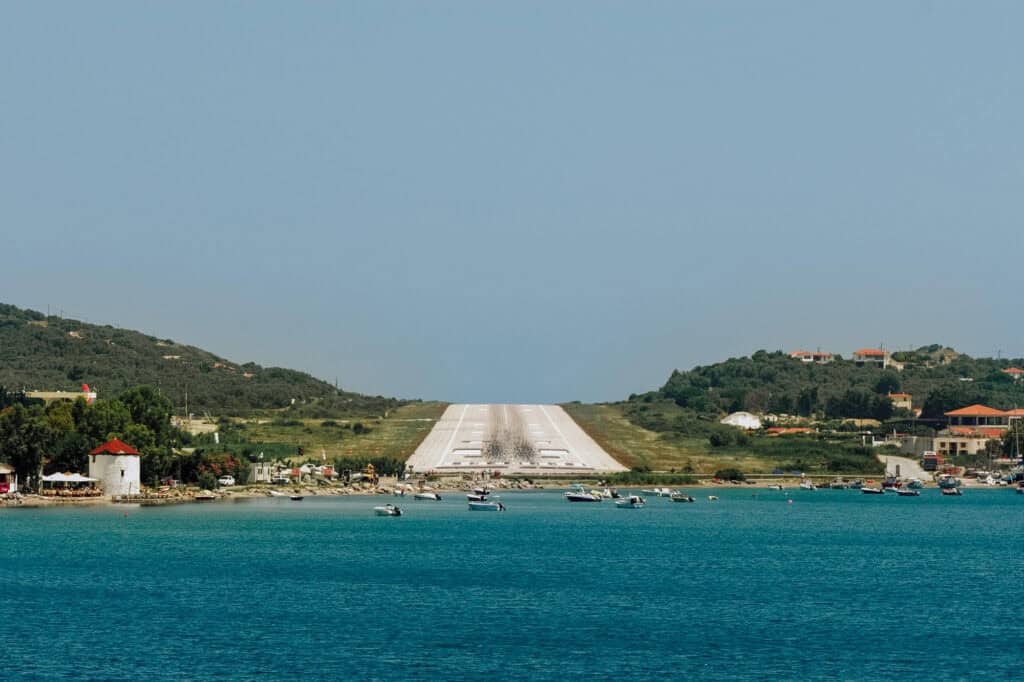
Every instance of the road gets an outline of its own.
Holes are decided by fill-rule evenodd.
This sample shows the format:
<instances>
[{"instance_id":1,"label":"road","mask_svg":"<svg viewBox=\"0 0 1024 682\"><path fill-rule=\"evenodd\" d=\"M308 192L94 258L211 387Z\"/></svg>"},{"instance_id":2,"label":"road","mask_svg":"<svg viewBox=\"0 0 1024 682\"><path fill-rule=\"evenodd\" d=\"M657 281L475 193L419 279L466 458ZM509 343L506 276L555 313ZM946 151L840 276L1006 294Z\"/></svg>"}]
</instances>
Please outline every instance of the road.
<instances>
[{"instance_id":1,"label":"road","mask_svg":"<svg viewBox=\"0 0 1024 682\"><path fill-rule=\"evenodd\" d=\"M917 460L899 456L877 454L879 460L886 464L886 475L896 475L896 469L899 465L899 476L904 479L913 478L917 478L923 481L932 481L932 473L925 471Z\"/></svg>"},{"instance_id":2,"label":"road","mask_svg":"<svg viewBox=\"0 0 1024 682\"><path fill-rule=\"evenodd\" d=\"M500 470L506 473L587 473L625 471L625 467L618 463L584 432L559 405L456 404L448 407L444 414L408 461L414 471L463 471Z\"/></svg>"}]
</instances>

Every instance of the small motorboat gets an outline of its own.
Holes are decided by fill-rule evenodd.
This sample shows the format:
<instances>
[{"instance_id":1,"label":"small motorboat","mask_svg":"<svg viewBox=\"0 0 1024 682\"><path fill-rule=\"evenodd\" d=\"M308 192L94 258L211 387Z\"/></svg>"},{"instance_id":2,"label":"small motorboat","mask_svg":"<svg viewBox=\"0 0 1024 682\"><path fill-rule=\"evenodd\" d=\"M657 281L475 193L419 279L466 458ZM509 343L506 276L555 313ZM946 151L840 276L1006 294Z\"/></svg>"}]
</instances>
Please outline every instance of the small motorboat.
<instances>
[{"instance_id":1,"label":"small motorboat","mask_svg":"<svg viewBox=\"0 0 1024 682\"><path fill-rule=\"evenodd\" d=\"M601 498L586 491L580 484L563 493L566 499L571 502L600 502Z\"/></svg>"},{"instance_id":2,"label":"small motorboat","mask_svg":"<svg viewBox=\"0 0 1024 682\"><path fill-rule=\"evenodd\" d=\"M678 491L673 493L670 497L671 501L673 502L692 503L696 500L691 496L683 492Z\"/></svg>"},{"instance_id":3,"label":"small motorboat","mask_svg":"<svg viewBox=\"0 0 1024 682\"><path fill-rule=\"evenodd\" d=\"M779 484L772 484L768 486L767 487L768 490L775 490L780 491L785 490L783 486Z\"/></svg>"},{"instance_id":4,"label":"small motorboat","mask_svg":"<svg viewBox=\"0 0 1024 682\"><path fill-rule=\"evenodd\" d=\"M636 495L630 495L630 496L616 500L616 507L627 509L636 509L641 508L645 505L645 501L643 497Z\"/></svg>"},{"instance_id":5,"label":"small motorboat","mask_svg":"<svg viewBox=\"0 0 1024 682\"><path fill-rule=\"evenodd\" d=\"M468 501L475 502L482 502L487 501L487 496L474 493L468 493L466 496Z\"/></svg>"},{"instance_id":6,"label":"small motorboat","mask_svg":"<svg viewBox=\"0 0 1024 682\"><path fill-rule=\"evenodd\" d=\"M269 490L268 492L271 497L288 497L288 494L285 493L280 491L274 490Z\"/></svg>"},{"instance_id":7,"label":"small motorboat","mask_svg":"<svg viewBox=\"0 0 1024 682\"><path fill-rule=\"evenodd\" d=\"M962 491L957 487L944 487L940 489L943 496L962 496Z\"/></svg>"},{"instance_id":8,"label":"small motorboat","mask_svg":"<svg viewBox=\"0 0 1024 682\"><path fill-rule=\"evenodd\" d=\"M709 495L708 498L709 501L717 501L719 500L718 496L714 495Z\"/></svg>"},{"instance_id":9,"label":"small motorboat","mask_svg":"<svg viewBox=\"0 0 1024 682\"><path fill-rule=\"evenodd\" d=\"M488 495L492 492L489 488L485 486L486 487L477 487L473 488L473 493L477 495L484 496Z\"/></svg>"},{"instance_id":10,"label":"small motorboat","mask_svg":"<svg viewBox=\"0 0 1024 682\"><path fill-rule=\"evenodd\" d=\"M468 501L468 507L470 511L505 511L505 507L501 502L495 501Z\"/></svg>"},{"instance_id":11,"label":"small motorboat","mask_svg":"<svg viewBox=\"0 0 1024 682\"><path fill-rule=\"evenodd\" d=\"M871 487L866 486L861 488L862 494L873 495L885 495L885 490L881 488Z\"/></svg>"},{"instance_id":12,"label":"small motorboat","mask_svg":"<svg viewBox=\"0 0 1024 682\"><path fill-rule=\"evenodd\" d=\"M912 489L918 490L924 488L924 484L921 480L916 478L912 478L906 483L906 487Z\"/></svg>"},{"instance_id":13,"label":"small motorboat","mask_svg":"<svg viewBox=\"0 0 1024 682\"><path fill-rule=\"evenodd\" d=\"M212 501L217 499L217 495L212 492L208 490L203 490L195 494L194 499L196 501L204 502L205 501Z\"/></svg>"},{"instance_id":14,"label":"small motorboat","mask_svg":"<svg viewBox=\"0 0 1024 682\"><path fill-rule=\"evenodd\" d=\"M374 507L374 511L377 516L393 516L395 517L403 515L401 509L397 506L390 504L386 504L386 505Z\"/></svg>"},{"instance_id":15,"label":"small motorboat","mask_svg":"<svg viewBox=\"0 0 1024 682\"><path fill-rule=\"evenodd\" d=\"M813 482L809 480L802 480L798 487L802 490L817 490L817 486Z\"/></svg>"},{"instance_id":16,"label":"small motorboat","mask_svg":"<svg viewBox=\"0 0 1024 682\"><path fill-rule=\"evenodd\" d=\"M916 489L906 488L900 488L897 492L898 496L920 496L920 490Z\"/></svg>"},{"instance_id":17,"label":"small motorboat","mask_svg":"<svg viewBox=\"0 0 1024 682\"><path fill-rule=\"evenodd\" d=\"M290 498L289 499L293 501L302 501L305 497L301 495L292 495L288 497Z\"/></svg>"},{"instance_id":18,"label":"small motorboat","mask_svg":"<svg viewBox=\"0 0 1024 682\"><path fill-rule=\"evenodd\" d=\"M442 497L438 494L433 492L419 492L414 495L414 500L420 500L441 501Z\"/></svg>"},{"instance_id":19,"label":"small motorboat","mask_svg":"<svg viewBox=\"0 0 1024 682\"><path fill-rule=\"evenodd\" d=\"M622 497L617 489L613 488L611 489L610 490L610 495L612 499L619 499Z\"/></svg>"}]
</instances>

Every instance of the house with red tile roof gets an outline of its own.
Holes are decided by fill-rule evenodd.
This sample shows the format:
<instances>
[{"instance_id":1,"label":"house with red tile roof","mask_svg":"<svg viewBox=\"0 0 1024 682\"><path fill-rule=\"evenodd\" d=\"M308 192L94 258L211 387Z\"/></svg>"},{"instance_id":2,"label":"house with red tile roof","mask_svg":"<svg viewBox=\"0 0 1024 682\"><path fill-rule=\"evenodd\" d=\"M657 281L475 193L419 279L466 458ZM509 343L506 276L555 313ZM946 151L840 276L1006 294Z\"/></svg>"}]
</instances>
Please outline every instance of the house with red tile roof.
<instances>
[{"instance_id":1,"label":"house with red tile roof","mask_svg":"<svg viewBox=\"0 0 1024 682\"><path fill-rule=\"evenodd\" d=\"M1024 369L1013 367L1002 369L1001 372L1010 376L1016 381L1024 380Z\"/></svg>"},{"instance_id":2,"label":"house with red tile roof","mask_svg":"<svg viewBox=\"0 0 1024 682\"><path fill-rule=\"evenodd\" d=\"M852 355L852 359L855 364L860 367L869 366L874 366L882 368L891 368L902 371L904 364L893 361L890 353L882 349L865 348L855 351Z\"/></svg>"}]
</instances>

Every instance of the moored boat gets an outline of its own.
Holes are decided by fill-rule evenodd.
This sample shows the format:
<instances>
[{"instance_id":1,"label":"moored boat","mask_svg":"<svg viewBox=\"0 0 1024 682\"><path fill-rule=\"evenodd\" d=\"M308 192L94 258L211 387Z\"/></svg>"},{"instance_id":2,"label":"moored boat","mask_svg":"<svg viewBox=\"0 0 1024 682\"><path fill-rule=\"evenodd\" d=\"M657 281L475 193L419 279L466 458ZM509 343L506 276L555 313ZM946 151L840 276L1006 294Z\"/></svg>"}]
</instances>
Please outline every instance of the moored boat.
<instances>
[{"instance_id":1,"label":"moored boat","mask_svg":"<svg viewBox=\"0 0 1024 682\"><path fill-rule=\"evenodd\" d=\"M812 481L804 479L799 485L799 488L803 490L816 490L817 487Z\"/></svg>"},{"instance_id":2,"label":"moored boat","mask_svg":"<svg viewBox=\"0 0 1024 682\"><path fill-rule=\"evenodd\" d=\"M943 496L962 496L962 491L957 487L945 487L940 489Z\"/></svg>"},{"instance_id":3,"label":"moored boat","mask_svg":"<svg viewBox=\"0 0 1024 682\"><path fill-rule=\"evenodd\" d=\"M487 500L487 496L474 493L468 493L466 496L468 501L475 502L482 502Z\"/></svg>"},{"instance_id":4,"label":"moored boat","mask_svg":"<svg viewBox=\"0 0 1024 682\"><path fill-rule=\"evenodd\" d=\"M919 490L924 488L924 484L921 480L916 478L912 478L906 483L906 487L910 489Z\"/></svg>"},{"instance_id":5,"label":"moored boat","mask_svg":"<svg viewBox=\"0 0 1024 682\"><path fill-rule=\"evenodd\" d=\"M576 485L564 493L566 499L571 502L600 502L601 498L588 492L580 485Z\"/></svg>"},{"instance_id":6,"label":"moored boat","mask_svg":"<svg viewBox=\"0 0 1024 682\"><path fill-rule=\"evenodd\" d=\"M301 495L292 495L288 497L290 498L289 499L293 501L302 501L305 497Z\"/></svg>"},{"instance_id":7,"label":"moored boat","mask_svg":"<svg viewBox=\"0 0 1024 682\"><path fill-rule=\"evenodd\" d=\"M495 501L470 501L467 508L471 511L505 511L505 507L501 502Z\"/></svg>"},{"instance_id":8,"label":"moored boat","mask_svg":"<svg viewBox=\"0 0 1024 682\"><path fill-rule=\"evenodd\" d=\"M633 509L642 508L646 502L643 497L635 495L630 495L630 496L616 500L616 507L620 508Z\"/></svg>"},{"instance_id":9,"label":"moored boat","mask_svg":"<svg viewBox=\"0 0 1024 682\"><path fill-rule=\"evenodd\" d=\"M691 496L681 491L677 491L670 496L671 502L677 502L692 503L696 500Z\"/></svg>"},{"instance_id":10,"label":"moored boat","mask_svg":"<svg viewBox=\"0 0 1024 682\"><path fill-rule=\"evenodd\" d=\"M897 491L898 496L920 496L920 490L916 489L906 488L902 488Z\"/></svg>"},{"instance_id":11,"label":"moored boat","mask_svg":"<svg viewBox=\"0 0 1024 682\"><path fill-rule=\"evenodd\" d=\"M869 487L866 486L861 488L862 494L875 495L884 495L885 491L881 488Z\"/></svg>"},{"instance_id":12,"label":"moored boat","mask_svg":"<svg viewBox=\"0 0 1024 682\"><path fill-rule=\"evenodd\" d=\"M414 500L422 500L439 501L442 499L440 495L436 493L432 492L422 492L414 494Z\"/></svg>"},{"instance_id":13,"label":"moored boat","mask_svg":"<svg viewBox=\"0 0 1024 682\"><path fill-rule=\"evenodd\" d=\"M377 516L401 516L402 512L399 507L391 504L388 504L374 507L374 511Z\"/></svg>"}]
</instances>

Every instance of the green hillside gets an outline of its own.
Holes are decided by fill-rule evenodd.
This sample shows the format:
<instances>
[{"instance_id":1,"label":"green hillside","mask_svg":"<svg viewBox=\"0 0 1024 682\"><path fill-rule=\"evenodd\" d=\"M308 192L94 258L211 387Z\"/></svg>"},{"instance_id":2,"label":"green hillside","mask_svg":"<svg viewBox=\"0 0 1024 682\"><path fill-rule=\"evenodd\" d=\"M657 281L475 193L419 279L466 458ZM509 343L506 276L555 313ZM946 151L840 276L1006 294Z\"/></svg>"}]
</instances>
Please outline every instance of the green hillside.
<instances>
[{"instance_id":1,"label":"green hillside","mask_svg":"<svg viewBox=\"0 0 1024 682\"><path fill-rule=\"evenodd\" d=\"M135 385L153 385L171 400L177 412L183 410L187 391L189 412L244 415L256 410L288 408L288 412L311 419L337 416L380 414L401 405L403 401L342 391L301 371L234 362L199 348L129 330L89 324L0 303L0 385L10 390L78 391L85 382L103 398L115 396Z\"/></svg>"}]
</instances>

